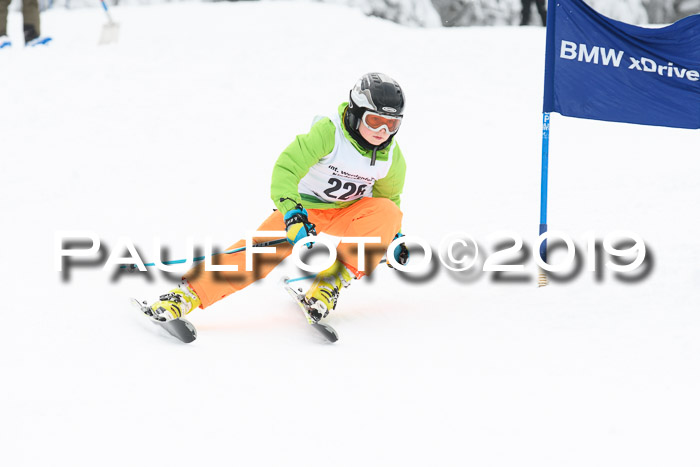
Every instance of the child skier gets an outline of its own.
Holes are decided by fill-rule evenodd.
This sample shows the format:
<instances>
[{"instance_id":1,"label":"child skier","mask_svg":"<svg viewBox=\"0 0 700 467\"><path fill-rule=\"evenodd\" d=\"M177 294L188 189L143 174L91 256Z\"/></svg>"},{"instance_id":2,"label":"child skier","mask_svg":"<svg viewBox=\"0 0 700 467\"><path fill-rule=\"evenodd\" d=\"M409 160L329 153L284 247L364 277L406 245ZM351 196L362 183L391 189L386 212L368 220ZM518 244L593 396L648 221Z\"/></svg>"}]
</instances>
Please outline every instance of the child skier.
<instances>
[{"instance_id":1,"label":"child skier","mask_svg":"<svg viewBox=\"0 0 700 467\"><path fill-rule=\"evenodd\" d=\"M178 287L163 296L149 308L155 320L164 321L180 318L197 307L204 308L264 277L292 251L292 246L303 238L322 232L341 237L380 237L384 251L395 238L400 236L402 214L399 208L405 175L405 161L394 137L401 124L405 103L403 91L396 81L382 73L369 73L362 76L350 92L349 102L340 104L337 114L315 121L309 133L297 136L278 158L272 173L271 198L278 209L263 222L257 231L286 230L288 243L276 245L276 253L264 255L251 272L246 272L246 254L217 254L215 263L222 265L238 265L238 272L225 273L205 271L202 263L186 273ZM337 248L338 258L333 265L316 276L304 299L309 316L317 322L335 308L340 290L365 274L358 269L358 259L353 244L342 243ZM407 248L402 244L392 253L399 264L405 264L409 257ZM366 265L369 272L380 262L380 256L367 257ZM244 246L246 242L242 240L228 248L235 249ZM265 238L252 238L255 243L263 242Z\"/></svg>"}]
</instances>

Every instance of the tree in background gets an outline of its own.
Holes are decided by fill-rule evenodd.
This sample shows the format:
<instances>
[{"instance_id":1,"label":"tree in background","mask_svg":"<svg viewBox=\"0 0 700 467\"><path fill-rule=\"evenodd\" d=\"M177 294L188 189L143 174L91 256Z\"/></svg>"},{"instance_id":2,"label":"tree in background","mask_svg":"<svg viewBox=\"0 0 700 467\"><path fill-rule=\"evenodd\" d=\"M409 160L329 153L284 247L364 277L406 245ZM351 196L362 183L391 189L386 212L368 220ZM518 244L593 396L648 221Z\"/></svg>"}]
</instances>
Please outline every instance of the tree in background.
<instances>
[{"instance_id":1,"label":"tree in background","mask_svg":"<svg viewBox=\"0 0 700 467\"><path fill-rule=\"evenodd\" d=\"M690 15L700 13L700 0L642 0L647 12L650 23L670 23Z\"/></svg>"},{"instance_id":2,"label":"tree in background","mask_svg":"<svg viewBox=\"0 0 700 467\"><path fill-rule=\"evenodd\" d=\"M503 24L512 25L519 24L521 8L521 0L432 0L445 26L499 25ZM601 13L615 19L636 24L646 23L648 17L642 0L587 0L587 3ZM649 2L663 1L667 0L645 0Z\"/></svg>"},{"instance_id":3,"label":"tree in background","mask_svg":"<svg viewBox=\"0 0 700 467\"><path fill-rule=\"evenodd\" d=\"M435 6L442 20L443 25L449 27L487 25L507 25L518 24L520 20L521 4L520 0L432 0L433 5Z\"/></svg>"},{"instance_id":4,"label":"tree in background","mask_svg":"<svg viewBox=\"0 0 700 467\"><path fill-rule=\"evenodd\" d=\"M441 24L441 19L430 0L316 0L325 3L340 4L360 9L364 14L389 20L401 24L409 26L430 27L439 27Z\"/></svg>"},{"instance_id":5,"label":"tree in background","mask_svg":"<svg viewBox=\"0 0 700 467\"><path fill-rule=\"evenodd\" d=\"M415 27L513 25L520 24L521 0L315 0L319 2L345 5L358 9L368 16L374 16L389 20L403 25ZM669 24L687 16L700 13L700 0L583 0L603 15L617 20L633 24ZM99 7L98 0L39 0L40 6L44 8L69 7L74 8L90 6ZM135 5L170 2L179 0L106 0L108 4ZM10 7L17 12L21 7L21 2L14 1Z\"/></svg>"}]
</instances>

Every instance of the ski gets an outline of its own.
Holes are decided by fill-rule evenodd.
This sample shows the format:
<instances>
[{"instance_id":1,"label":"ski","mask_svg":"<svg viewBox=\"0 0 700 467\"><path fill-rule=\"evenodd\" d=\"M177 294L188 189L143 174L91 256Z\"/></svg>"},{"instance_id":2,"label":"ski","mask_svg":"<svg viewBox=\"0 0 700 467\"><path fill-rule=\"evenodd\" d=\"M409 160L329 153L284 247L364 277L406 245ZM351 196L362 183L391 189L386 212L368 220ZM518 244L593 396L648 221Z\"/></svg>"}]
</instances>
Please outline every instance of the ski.
<instances>
[{"instance_id":1,"label":"ski","mask_svg":"<svg viewBox=\"0 0 700 467\"><path fill-rule=\"evenodd\" d=\"M166 330L170 334L184 343L189 343L194 341L197 336L197 331L193 324L182 318L161 322L152 318L152 313L146 301L142 302L134 298L131 298L131 304L139 309L144 315L148 316L150 321Z\"/></svg>"},{"instance_id":2,"label":"ski","mask_svg":"<svg viewBox=\"0 0 700 467\"><path fill-rule=\"evenodd\" d=\"M289 294L300 308L311 327L321 334L327 340L332 343L336 342L339 338L337 333L329 324L314 321L310 316L304 302L304 296L301 290L296 290L289 285L289 277L283 277L280 284Z\"/></svg>"}]
</instances>

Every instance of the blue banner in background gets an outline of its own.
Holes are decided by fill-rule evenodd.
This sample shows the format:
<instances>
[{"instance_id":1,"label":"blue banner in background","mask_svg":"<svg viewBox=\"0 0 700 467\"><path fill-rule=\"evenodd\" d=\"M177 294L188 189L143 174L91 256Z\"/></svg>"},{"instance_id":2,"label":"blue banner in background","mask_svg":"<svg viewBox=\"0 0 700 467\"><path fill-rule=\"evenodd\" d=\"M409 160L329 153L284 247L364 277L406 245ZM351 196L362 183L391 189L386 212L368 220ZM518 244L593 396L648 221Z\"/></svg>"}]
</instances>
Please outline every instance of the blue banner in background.
<instances>
[{"instance_id":1,"label":"blue banner in background","mask_svg":"<svg viewBox=\"0 0 700 467\"><path fill-rule=\"evenodd\" d=\"M559 112L566 116L600 120L693 129L700 129L700 15L687 17L669 26L657 29L638 27L610 19L598 13L581 0L549 0L543 112Z\"/></svg>"}]
</instances>

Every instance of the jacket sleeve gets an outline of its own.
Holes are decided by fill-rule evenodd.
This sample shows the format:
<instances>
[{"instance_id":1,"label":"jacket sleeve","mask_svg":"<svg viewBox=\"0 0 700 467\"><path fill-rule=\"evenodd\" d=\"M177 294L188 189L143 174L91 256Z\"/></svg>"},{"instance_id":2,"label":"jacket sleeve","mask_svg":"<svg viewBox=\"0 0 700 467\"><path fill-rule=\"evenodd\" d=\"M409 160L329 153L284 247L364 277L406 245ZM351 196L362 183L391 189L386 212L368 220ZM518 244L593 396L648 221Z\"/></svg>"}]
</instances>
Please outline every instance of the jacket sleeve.
<instances>
[{"instance_id":1,"label":"jacket sleeve","mask_svg":"<svg viewBox=\"0 0 700 467\"><path fill-rule=\"evenodd\" d=\"M392 160L392 164L387 175L383 178L376 181L373 188L373 197L384 198L388 198L396 204L400 209L400 197L403 190L406 172L406 163L398 144L395 145Z\"/></svg>"},{"instance_id":2,"label":"jacket sleeve","mask_svg":"<svg viewBox=\"0 0 700 467\"><path fill-rule=\"evenodd\" d=\"M332 152L335 142L335 126L328 117L315 122L308 134L298 135L294 140L279 156L272 172L271 191L271 198L278 209L284 214L301 201L298 189L299 182L320 159ZM291 198L293 202L288 200L280 201L284 198Z\"/></svg>"}]
</instances>

